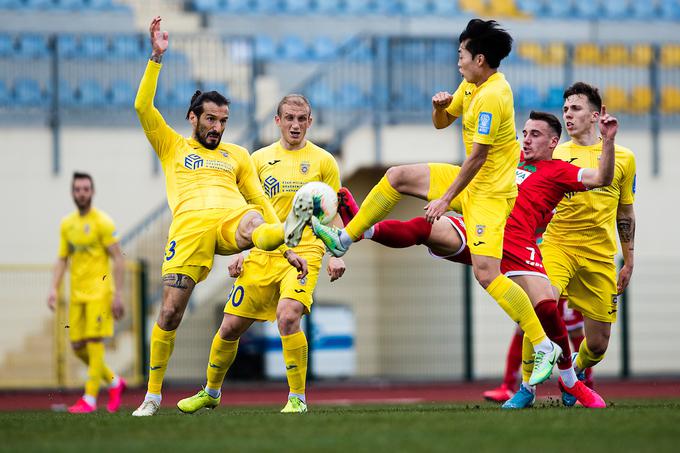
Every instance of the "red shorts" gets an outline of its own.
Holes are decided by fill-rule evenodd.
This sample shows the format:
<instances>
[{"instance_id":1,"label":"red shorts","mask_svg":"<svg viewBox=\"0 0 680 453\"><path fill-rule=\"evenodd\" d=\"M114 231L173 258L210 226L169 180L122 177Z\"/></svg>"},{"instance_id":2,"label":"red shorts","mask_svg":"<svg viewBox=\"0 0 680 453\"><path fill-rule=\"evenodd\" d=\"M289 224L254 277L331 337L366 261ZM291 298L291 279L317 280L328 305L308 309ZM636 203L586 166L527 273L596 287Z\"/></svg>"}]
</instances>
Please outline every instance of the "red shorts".
<instances>
[{"instance_id":1,"label":"red shorts","mask_svg":"<svg viewBox=\"0 0 680 453\"><path fill-rule=\"evenodd\" d=\"M454 254L443 256L436 255L432 250L429 251L432 256L450 261L468 265L472 265L470 253L467 243L466 229L464 221L462 217L448 216L444 217L448 219L452 226L454 231L458 234L461 239L461 248L456 252Z\"/></svg>"},{"instance_id":2,"label":"red shorts","mask_svg":"<svg viewBox=\"0 0 680 453\"><path fill-rule=\"evenodd\" d=\"M506 232L504 239L503 256L501 263L501 272L505 275L509 277L521 275L533 275L548 278L542 262L542 257L538 246L534 238L527 239L509 234Z\"/></svg>"},{"instance_id":3,"label":"red shorts","mask_svg":"<svg viewBox=\"0 0 680 453\"><path fill-rule=\"evenodd\" d=\"M558 310L562 317L566 325L567 331L571 331L583 327L584 321L582 314L577 310L568 307L567 298L561 297L558 303Z\"/></svg>"}]
</instances>

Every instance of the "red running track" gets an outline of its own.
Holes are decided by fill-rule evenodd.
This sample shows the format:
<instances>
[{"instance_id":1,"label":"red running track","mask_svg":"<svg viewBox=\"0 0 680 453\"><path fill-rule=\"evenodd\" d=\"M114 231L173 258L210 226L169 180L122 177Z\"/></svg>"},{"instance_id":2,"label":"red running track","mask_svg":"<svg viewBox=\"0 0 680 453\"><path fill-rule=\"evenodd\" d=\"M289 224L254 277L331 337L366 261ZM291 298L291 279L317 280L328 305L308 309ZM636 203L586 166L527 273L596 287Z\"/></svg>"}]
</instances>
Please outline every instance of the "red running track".
<instances>
[{"instance_id":1,"label":"red running track","mask_svg":"<svg viewBox=\"0 0 680 453\"><path fill-rule=\"evenodd\" d=\"M469 403L482 401L481 392L497 385L497 382L452 383L339 383L320 382L309 385L307 391L307 399L313 405L328 404L332 405L449 402ZM596 389L608 402L628 398L680 398L680 379L659 378L640 380L597 380ZM30 391L0 391L0 411L27 410L63 409L65 405L73 404L82 392L73 390L65 391L52 390ZM223 388L222 406L267 405L281 405L285 402L287 394L287 385L280 383L231 383ZM179 399L192 395L197 391L198 387L188 387L168 386L163 392L163 407L173 407ZM128 390L123 397L123 407L130 409L135 408L143 399L145 391L140 388ZM539 397L559 397L560 394L556 383L552 381L539 387ZM103 390L99 402L101 410L107 401L106 391Z\"/></svg>"}]
</instances>

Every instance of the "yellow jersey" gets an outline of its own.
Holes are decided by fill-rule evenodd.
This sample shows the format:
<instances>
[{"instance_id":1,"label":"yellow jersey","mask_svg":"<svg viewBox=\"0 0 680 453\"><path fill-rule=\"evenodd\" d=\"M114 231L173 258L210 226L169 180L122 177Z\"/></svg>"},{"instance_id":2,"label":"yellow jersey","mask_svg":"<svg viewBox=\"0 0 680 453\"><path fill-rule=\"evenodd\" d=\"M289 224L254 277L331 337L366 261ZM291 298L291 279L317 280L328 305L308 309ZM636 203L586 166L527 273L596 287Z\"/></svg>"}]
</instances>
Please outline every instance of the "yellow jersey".
<instances>
[{"instance_id":1,"label":"yellow jersey","mask_svg":"<svg viewBox=\"0 0 680 453\"><path fill-rule=\"evenodd\" d=\"M616 217L618 204L633 204L636 187L636 165L633 151L615 144L615 172L611 186L592 189L588 191L567 194L557 207L555 214L550 222L544 235L544 243L550 243L567 249L573 254L596 260L612 260L617 251L616 230ZM587 146L581 146L571 141L558 145L552 158L566 161L582 168L597 168L602 150L602 142Z\"/></svg>"},{"instance_id":2,"label":"yellow jersey","mask_svg":"<svg viewBox=\"0 0 680 453\"><path fill-rule=\"evenodd\" d=\"M479 86L464 80L453 95L453 100L445 110L454 117L462 117L462 133L467 157L472 151L473 143L491 145L486 161L468 186L470 193L491 198L509 198L517 196L517 187L515 181L515 170L519 162L520 147L515 128L515 116L512 89L502 73L496 72Z\"/></svg>"},{"instance_id":3,"label":"yellow jersey","mask_svg":"<svg viewBox=\"0 0 680 453\"><path fill-rule=\"evenodd\" d=\"M298 150L288 150L284 148L277 142L260 149L252 154L258 176L266 195L270 200L276 211L278 218L282 221L286 218L291 208L294 196L298 189L307 182L320 181L327 184L337 192L340 187L339 169L335 158L328 152L308 140L305 146ZM300 244L293 249L297 251L318 251L323 255L325 247L320 239L315 236L310 228L305 228Z\"/></svg>"},{"instance_id":4,"label":"yellow jersey","mask_svg":"<svg viewBox=\"0 0 680 453\"><path fill-rule=\"evenodd\" d=\"M107 214L92 207L88 213L82 216L77 210L62 219L60 229L60 242L58 254L60 258L70 258L70 303L84 303L103 299L111 296L114 289L114 283L107 248L118 242L117 233L113 222Z\"/></svg>"},{"instance_id":5,"label":"yellow jersey","mask_svg":"<svg viewBox=\"0 0 680 453\"><path fill-rule=\"evenodd\" d=\"M168 204L174 216L183 212L211 209L237 209L264 195L249 154L245 148L229 143L220 143L216 149L208 149L192 138L186 138L173 130L165 121L153 104L157 81L162 65L149 60L138 91L135 106L145 134L160 159L165 176Z\"/></svg>"}]
</instances>

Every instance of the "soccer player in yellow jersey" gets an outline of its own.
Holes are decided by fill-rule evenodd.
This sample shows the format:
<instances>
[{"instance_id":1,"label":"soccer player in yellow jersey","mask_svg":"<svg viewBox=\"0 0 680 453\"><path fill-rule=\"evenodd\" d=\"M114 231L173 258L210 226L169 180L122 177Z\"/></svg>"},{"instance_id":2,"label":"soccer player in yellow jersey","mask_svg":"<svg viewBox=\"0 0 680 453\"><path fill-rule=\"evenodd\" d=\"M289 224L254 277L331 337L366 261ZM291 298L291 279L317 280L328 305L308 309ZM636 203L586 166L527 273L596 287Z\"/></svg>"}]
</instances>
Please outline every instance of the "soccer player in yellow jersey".
<instances>
[{"instance_id":1,"label":"soccer player in yellow jersey","mask_svg":"<svg viewBox=\"0 0 680 453\"><path fill-rule=\"evenodd\" d=\"M560 352L559 347L548 339L533 309L530 299L520 286L501 273L500 268L505 223L516 198L515 170L519 162L520 146L516 136L512 90L502 73L498 71L500 63L511 51L512 37L493 20L472 19L460 36L458 67L464 78L454 95L442 91L433 96L432 122L437 129L449 127L458 117L462 117L462 131L467 156L461 167L436 163L399 166L388 169L387 173L368 195L356 217L335 237L329 234L320 234L333 254L339 256L370 227L385 217L398 202L403 193L430 201L425 208L425 217L431 223L440 218L447 210L452 209L464 214L474 273L477 280L512 319L520 324L536 351L536 365L532 385L547 379ZM313 220L315 231L324 230L322 224L318 229Z\"/></svg>"},{"instance_id":2,"label":"soccer player in yellow jersey","mask_svg":"<svg viewBox=\"0 0 680 453\"><path fill-rule=\"evenodd\" d=\"M165 121L153 103L162 57L168 46L168 33L160 31L160 16L152 20L150 27L152 55L140 84L135 103L135 108L145 133L160 159L166 178L168 203L173 215L162 270L164 286L162 305L151 335L149 379L145 400L132 415L147 416L155 414L160 407L162 382L173 348L177 329L195 285L204 279L211 269L214 255L231 255L255 246L263 250L278 251L299 273L298 278L303 279L307 273L306 261L288 249L285 244L295 246L300 241L304 226L309 223L313 209L311 197L297 199L284 225L280 221L275 210L264 194L251 158L245 149L236 145L220 142L229 115L228 100L215 91L203 93L197 91L192 98L187 117L193 128L192 138L186 138L174 131Z\"/></svg>"},{"instance_id":3,"label":"soccer player in yellow jersey","mask_svg":"<svg viewBox=\"0 0 680 453\"><path fill-rule=\"evenodd\" d=\"M124 380L112 372L105 362L105 351L103 339L113 336L114 320L121 318L124 312L121 296L123 281L124 263L114 224L109 215L91 206L94 189L93 180L89 174L76 172L73 176L72 193L77 210L62 220L58 258L54 270L53 281L48 297L48 306L54 311L60 286L70 258L70 276L69 335L74 353L88 366L87 380L83 397L67 409L71 413L89 413L95 411L101 380L109 386L109 399L107 410L112 413L118 410L125 385ZM114 267L112 275L109 258L113 259Z\"/></svg>"},{"instance_id":4,"label":"soccer player in yellow jersey","mask_svg":"<svg viewBox=\"0 0 680 453\"><path fill-rule=\"evenodd\" d=\"M633 208L636 176L636 163L632 151L617 144L615 148L616 162L613 182L610 186L569 195L558 205L557 210L546 231L541 247L545 268L556 291L566 291L569 295L569 306L581 312L584 318L585 339L581 344L574 363L576 371L583 377L582 371L599 363L607 350L612 323L616 321L617 297L628 286L634 266L635 213ZM563 120L571 140L558 146L554 153L554 158L564 160L580 167L591 167L597 164L602 152L603 142L597 127L602 100L597 88L579 81L564 91ZM617 251L616 232L617 227L624 263L617 281L614 257ZM563 403L573 406L574 400L563 393Z\"/></svg>"},{"instance_id":5,"label":"soccer player in yellow jersey","mask_svg":"<svg viewBox=\"0 0 680 453\"><path fill-rule=\"evenodd\" d=\"M178 408L185 413L192 413L204 407L214 408L220 403L223 380L236 355L240 336L256 321L277 321L281 339L289 390L288 402L281 413L307 413L305 390L308 350L308 342L300 326L302 316L310 312L313 293L326 249L323 243L307 228L300 243L293 251L307 260L309 273L305 279L299 280L280 254L254 248L246 259L238 255L229 267L230 275L237 278L228 298L222 323L212 343L207 370L207 383L204 389L178 403ZM280 140L255 152L252 156L261 182L281 220L289 214L296 191L307 182L320 181L329 185L336 191L341 187L337 163L331 154L306 139L306 131L312 125L311 105L302 95L293 94L285 97L279 103L275 121L281 132ZM330 257L327 270L332 282L343 275L346 266L340 258ZM342 227L341 219L337 215L333 223Z\"/></svg>"}]
</instances>

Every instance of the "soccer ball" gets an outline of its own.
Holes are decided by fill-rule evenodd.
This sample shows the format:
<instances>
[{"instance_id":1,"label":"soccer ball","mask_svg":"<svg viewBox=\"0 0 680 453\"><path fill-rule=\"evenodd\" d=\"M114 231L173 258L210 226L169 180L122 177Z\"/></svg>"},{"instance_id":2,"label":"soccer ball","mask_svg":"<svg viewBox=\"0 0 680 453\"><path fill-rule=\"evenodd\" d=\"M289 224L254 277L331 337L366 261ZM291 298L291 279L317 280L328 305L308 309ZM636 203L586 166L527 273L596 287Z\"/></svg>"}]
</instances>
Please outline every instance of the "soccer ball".
<instances>
[{"instance_id":1,"label":"soccer ball","mask_svg":"<svg viewBox=\"0 0 680 453\"><path fill-rule=\"evenodd\" d=\"M313 215L319 219L324 224L328 224L333 220L336 215L338 206L338 201L337 194L329 185L319 181L315 181L304 184L298 191L298 193L308 192L311 196L313 201Z\"/></svg>"}]
</instances>

